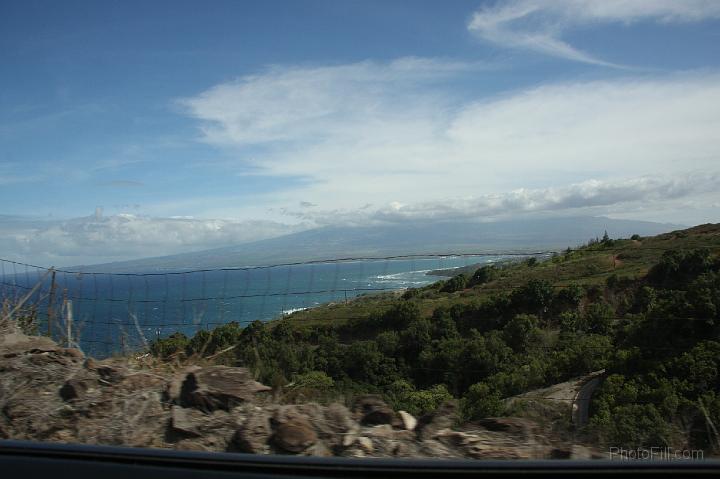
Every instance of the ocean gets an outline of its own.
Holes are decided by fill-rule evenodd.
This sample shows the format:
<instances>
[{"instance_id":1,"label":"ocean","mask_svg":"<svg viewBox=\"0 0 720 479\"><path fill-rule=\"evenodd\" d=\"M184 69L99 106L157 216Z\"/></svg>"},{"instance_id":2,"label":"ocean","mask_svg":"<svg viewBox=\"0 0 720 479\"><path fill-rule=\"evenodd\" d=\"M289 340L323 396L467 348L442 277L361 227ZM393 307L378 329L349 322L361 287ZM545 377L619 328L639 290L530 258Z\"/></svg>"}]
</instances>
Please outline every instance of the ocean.
<instances>
[{"instance_id":1,"label":"ocean","mask_svg":"<svg viewBox=\"0 0 720 479\"><path fill-rule=\"evenodd\" d=\"M55 272L55 288L51 287L50 275L45 276L39 289L28 303L37 304L39 333L48 331L48 317L53 317L50 328L54 337L62 342L67 340L67 317L72 316L71 338L85 353L99 358L118 353L144 349L148 341L178 332L191 336L200 329L208 329L233 321L244 326L255 320L267 321L327 303L349 301L360 295L424 286L443 278L429 275L428 271L503 261L509 257L499 256L456 256L383 260L364 260L175 273L123 274ZM42 279L46 270L4 262L0 284L2 296L20 298Z\"/></svg>"}]
</instances>

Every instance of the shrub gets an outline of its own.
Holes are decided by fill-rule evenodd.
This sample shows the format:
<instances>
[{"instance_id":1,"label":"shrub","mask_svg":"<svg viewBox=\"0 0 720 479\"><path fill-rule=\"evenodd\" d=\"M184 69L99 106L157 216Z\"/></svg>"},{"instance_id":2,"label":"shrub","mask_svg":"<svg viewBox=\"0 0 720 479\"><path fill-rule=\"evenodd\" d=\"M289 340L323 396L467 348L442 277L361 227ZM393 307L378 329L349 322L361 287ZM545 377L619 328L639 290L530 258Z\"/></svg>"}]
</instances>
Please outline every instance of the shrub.
<instances>
[{"instance_id":1,"label":"shrub","mask_svg":"<svg viewBox=\"0 0 720 479\"><path fill-rule=\"evenodd\" d=\"M391 406L397 410L404 410L414 415L421 415L435 410L444 402L453 398L444 384L438 384L426 389L416 390L413 385L404 380L400 380L393 383L388 389L387 398Z\"/></svg>"},{"instance_id":2,"label":"shrub","mask_svg":"<svg viewBox=\"0 0 720 479\"><path fill-rule=\"evenodd\" d=\"M494 265L487 265L477 269L468 283L468 286L472 286L479 285L487 283L496 279L499 273L497 269Z\"/></svg>"},{"instance_id":3,"label":"shrub","mask_svg":"<svg viewBox=\"0 0 720 479\"><path fill-rule=\"evenodd\" d=\"M158 338L150 343L150 353L154 356L164 359L179 353L185 353L189 345L189 339L183 334L179 332L176 332L166 338Z\"/></svg>"},{"instance_id":4,"label":"shrub","mask_svg":"<svg viewBox=\"0 0 720 479\"><path fill-rule=\"evenodd\" d=\"M468 283L468 279L465 274L461 274L453 277L445 282L445 283L441 289L440 292L451 293L456 292L464 289Z\"/></svg>"},{"instance_id":5,"label":"shrub","mask_svg":"<svg viewBox=\"0 0 720 479\"><path fill-rule=\"evenodd\" d=\"M493 390L485 383L476 383L470 387L461 402L461 409L463 417L469 420L480 419L500 415L504 409L504 405L502 399L497 391Z\"/></svg>"}]
</instances>

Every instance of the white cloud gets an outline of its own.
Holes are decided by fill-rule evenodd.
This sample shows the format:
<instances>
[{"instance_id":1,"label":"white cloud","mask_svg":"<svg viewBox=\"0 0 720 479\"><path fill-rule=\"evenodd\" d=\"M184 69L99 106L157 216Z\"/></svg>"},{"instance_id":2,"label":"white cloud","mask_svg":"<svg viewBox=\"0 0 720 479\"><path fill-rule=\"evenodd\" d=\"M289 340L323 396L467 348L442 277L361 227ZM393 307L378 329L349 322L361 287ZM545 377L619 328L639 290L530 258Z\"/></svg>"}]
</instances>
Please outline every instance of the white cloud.
<instances>
[{"instance_id":1,"label":"white cloud","mask_svg":"<svg viewBox=\"0 0 720 479\"><path fill-rule=\"evenodd\" d=\"M235 153L264 175L306 177L308 182L272 192L274 211L292 210L301 202L317 204L317 210L355 212L365 205L433 203L503 193L521 188L549 188L591 180L634 178L659 173L683 176L699 171L717 173L720 145L720 74L703 71L652 78L628 77L602 81L580 81L549 84L486 98L475 98L451 86L486 73L458 63L412 59L385 64L369 62L325 67L274 69L213 88L183 102L200 122L203 141Z\"/></svg>"},{"instance_id":2,"label":"white cloud","mask_svg":"<svg viewBox=\"0 0 720 479\"><path fill-rule=\"evenodd\" d=\"M476 64L418 58L402 58L387 64L381 64L370 61L332 66L302 67L274 67L261 74L246 76L232 82L218 85L192 98L180 99L179 103L192 116L203 121L202 131L205 141L216 144L245 145L302 141L311 138L316 141L350 135L354 136L369 124L391 120L389 105L411 107L411 98L419 85L426 85L460 72L481 68Z\"/></svg>"},{"instance_id":3,"label":"white cloud","mask_svg":"<svg viewBox=\"0 0 720 479\"><path fill-rule=\"evenodd\" d=\"M157 218L127 214L120 214L106 217L97 216L77 218L64 221L32 220L8 217L0 218L0 248L13 259L46 265L63 266L104 262L181 253L238 244L278 236L307 228L307 225L290 225L262 220L241 222L211 219L169 218Z\"/></svg>"},{"instance_id":4,"label":"white cloud","mask_svg":"<svg viewBox=\"0 0 720 479\"><path fill-rule=\"evenodd\" d=\"M590 215L627 212L639 207L644 210L648 205L674 206L680 201L688 204L687 199L694 196L702 196L720 191L720 174L693 174L676 177L658 176L603 180L589 180L566 186L534 189L522 188L499 194L482 195L439 201L432 201L407 204L393 202L375 209L367 209L363 211L335 209L308 212L304 210L287 210L286 215L323 225L342 223L361 225L411 221L455 220L466 221L482 221L515 218L521 215L552 214Z\"/></svg>"},{"instance_id":5,"label":"white cloud","mask_svg":"<svg viewBox=\"0 0 720 479\"><path fill-rule=\"evenodd\" d=\"M578 49L562 40L563 33L574 28L601 23L620 23L627 24L643 21L652 21L663 23L695 22L703 20L720 18L720 2L713 0L600 0L513 0L482 8L474 14L468 25L469 30L484 40L507 47L525 49L571 60L608 66L617 66Z\"/></svg>"}]
</instances>

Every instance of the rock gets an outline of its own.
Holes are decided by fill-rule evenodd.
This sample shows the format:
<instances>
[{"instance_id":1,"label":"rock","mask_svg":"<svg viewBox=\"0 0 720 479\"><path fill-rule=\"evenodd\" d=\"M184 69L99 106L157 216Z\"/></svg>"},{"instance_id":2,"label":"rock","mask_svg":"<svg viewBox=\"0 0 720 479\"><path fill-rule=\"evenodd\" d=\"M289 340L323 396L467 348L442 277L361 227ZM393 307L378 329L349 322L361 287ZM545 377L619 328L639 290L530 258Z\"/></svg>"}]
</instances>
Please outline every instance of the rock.
<instances>
[{"instance_id":1,"label":"rock","mask_svg":"<svg viewBox=\"0 0 720 479\"><path fill-rule=\"evenodd\" d=\"M153 374L141 372L128 374L118 383L118 387L128 392L153 390L152 391L161 392L166 383L166 379Z\"/></svg>"},{"instance_id":2,"label":"rock","mask_svg":"<svg viewBox=\"0 0 720 479\"><path fill-rule=\"evenodd\" d=\"M361 416L360 422L365 425L392 424L396 418L395 413L378 395L364 395L358 397L353 405L353 409L357 414Z\"/></svg>"},{"instance_id":3,"label":"rock","mask_svg":"<svg viewBox=\"0 0 720 479\"><path fill-rule=\"evenodd\" d=\"M209 451L213 450L209 448L201 442L196 440L188 439L175 443L174 447L176 450L189 451Z\"/></svg>"},{"instance_id":4,"label":"rock","mask_svg":"<svg viewBox=\"0 0 720 479\"><path fill-rule=\"evenodd\" d=\"M534 425L530 421L520 418L499 417L501 418L486 418L476 421L477 424L491 431L503 432L524 437L528 436Z\"/></svg>"},{"instance_id":5,"label":"rock","mask_svg":"<svg viewBox=\"0 0 720 479\"><path fill-rule=\"evenodd\" d=\"M271 435L270 417L268 413L264 411L256 411L248 416L244 423L235 433L232 439L230 449L249 453L266 453L268 441Z\"/></svg>"},{"instance_id":6,"label":"rock","mask_svg":"<svg viewBox=\"0 0 720 479\"><path fill-rule=\"evenodd\" d=\"M118 383L118 387L128 392L153 390L152 391L161 392L166 383L165 379L156 375L142 372L138 372L136 373L128 374Z\"/></svg>"},{"instance_id":7,"label":"rock","mask_svg":"<svg viewBox=\"0 0 720 479\"><path fill-rule=\"evenodd\" d=\"M344 447L349 447L354 444L356 440L358 437L356 433L349 433L345 435L344 435L342 439L341 445Z\"/></svg>"},{"instance_id":8,"label":"rock","mask_svg":"<svg viewBox=\"0 0 720 479\"><path fill-rule=\"evenodd\" d=\"M83 364L84 368L91 371L95 371L99 365L97 361L91 357L87 357L89 358L86 358Z\"/></svg>"},{"instance_id":9,"label":"rock","mask_svg":"<svg viewBox=\"0 0 720 479\"><path fill-rule=\"evenodd\" d=\"M413 416L405 411L399 411L398 413L402 422L404 429L412 431L417 425L417 419Z\"/></svg>"},{"instance_id":10,"label":"rock","mask_svg":"<svg viewBox=\"0 0 720 479\"><path fill-rule=\"evenodd\" d=\"M180 397L182 389L182 386L188 374L203 369L199 366L189 366L174 374L166 386L165 395L168 401L176 404L180 404Z\"/></svg>"},{"instance_id":11,"label":"rock","mask_svg":"<svg viewBox=\"0 0 720 479\"><path fill-rule=\"evenodd\" d=\"M76 348L64 348L59 350L60 353L64 355L73 359L82 360L86 357L85 356L83 352Z\"/></svg>"},{"instance_id":12,"label":"rock","mask_svg":"<svg viewBox=\"0 0 720 479\"><path fill-rule=\"evenodd\" d=\"M318 457L333 457L333 452L321 441L317 441L316 443L309 447L304 451L303 450L303 455Z\"/></svg>"},{"instance_id":13,"label":"rock","mask_svg":"<svg viewBox=\"0 0 720 479\"><path fill-rule=\"evenodd\" d=\"M59 392L60 397L65 401L69 401L79 399L83 397L90 387L89 381L76 378L71 378L66 381L60 389Z\"/></svg>"},{"instance_id":14,"label":"rock","mask_svg":"<svg viewBox=\"0 0 720 479\"><path fill-rule=\"evenodd\" d=\"M42 336L29 336L17 331L13 332L7 332L0 335L0 351L6 357L12 357L21 354L31 353L32 354L55 351L59 349L56 343L50 338Z\"/></svg>"},{"instance_id":15,"label":"rock","mask_svg":"<svg viewBox=\"0 0 720 479\"><path fill-rule=\"evenodd\" d=\"M358 444L363 450L364 451L368 453L372 453L374 449L373 445L373 441L370 438L363 436L357 438L357 442Z\"/></svg>"},{"instance_id":16,"label":"rock","mask_svg":"<svg viewBox=\"0 0 720 479\"><path fill-rule=\"evenodd\" d=\"M420 442L419 453L421 456L428 457L457 458L464 456L456 452L456 450L448 447L440 441L430 439L432 440L425 440Z\"/></svg>"},{"instance_id":17,"label":"rock","mask_svg":"<svg viewBox=\"0 0 720 479\"><path fill-rule=\"evenodd\" d=\"M440 430L451 428L457 419L457 405L451 401L446 401L434 412L424 415L419 419L415 429L419 439L423 440L430 439Z\"/></svg>"},{"instance_id":18,"label":"rock","mask_svg":"<svg viewBox=\"0 0 720 479\"><path fill-rule=\"evenodd\" d=\"M66 429L62 429L56 431L51 435L49 439L53 442L70 443L78 441L75 436L71 430Z\"/></svg>"},{"instance_id":19,"label":"rock","mask_svg":"<svg viewBox=\"0 0 720 479\"><path fill-rule=\"evenodd\" d=\"M320 421L313 419L313 423L317 431L319 436L328 446L334 450L338 450L343 447L347 447L351 445L360 429L359 425L353 420L349 411L345 406L334 402L325 408L323 417Z\"/></svg>"},{"instance_id":20,"label":"rock","mask_svg":"<svg viewBox=\"0 0 720 479\"><path fill-rule=\"evenodd\" d=\"M388 407L376 409L364 415L361 421L363 424L368 425L393 424L395 417L394 411Z\"/></svg>"},{"instance_id":21,"label":"rock","mask_svg":"<svg viewBox=\"0 0 720 479\"><path fill-rule=\"evenodd\" d=\"M318 438L314 429L307 419L302 417L298 417L289 420L278 425L275 430L273 437L273 441L276 446L285 451L293 453L298 453L303 451L316 442Z\"/></svg>"},{"instance_id":22,"label":"rock","mask_svg":"<svg viewBox=\"0 0 720 479\"><path fill-rule=\"evenodd\" d=\"M255 381L247 369L223 366L209 366L188 374L181 387L180 400L181 405L185 407L196 407L204 411L209 412L218 409L229 410L243 402L252 399L257 392L270 391L272 389Z\"/></svg>"},{"instance_id":23,"label":"rock","mask_svg":"<svg viewBox=\"0 0 720 479\"><path fill-rule=\"evenodd\" d=\"M377 425L366 430L368 435L375 437L389 438L394 436L394 432L391 425L387 424L383 424L381 425Z\"/></svg>"},{"instance_id":24,"label":"rock","mask_svg":"<svg viewBox=\"0 0 720 479\"><path fill-rule=\"evenodd\" d=\"M571 452L570 459L577 459L586 460L593 459L594 457L593 451L589 448L585 446L577 444L573 444L571 447Z\"/></svg>"},{"instance_id":25,"label":"rock","mask_svg":"<svg viewBox=\"0 0 720 479\"><path fill-rule=\"evenodd\" d=\"M357 424L352 419L349 410L343 405L336 403L331 403L325 410L324 415L326 423L333 432L344 433L350 430L357 428Z\"/></svg>"},{"instance_id":26,"label":"rock","mask_svg":"<svg viewBox=\"0 0 720 479\"><path fill-rule=\"evenodd\" d=\"M176 431L191 436L197 437L201 436L198 423L203 419L197 415L203 415L199 411L192 409L187 409L177 406L171 406L171 427Z\"/></svg>"},{"instance_id":27,"label":"rock","mask_svg":"<svg viewBox=\"0 0 720 479\"><path fill-rule=\"evenodd\" d=\"M531 447L527 447L523 444L514 441L503 434L493 433L488 433L480 435L460 431L442 430L435 434L439 441L453 449L459 450L468 457L475 459L529 459L534 458L535 450Z\"/></svg>"},{"instance_id":28,"label":"rock","mask_svg":"<svg viewBox=\"0 0 720 479\"><path fill-rule=\"evenodd\" d=\"M117 366L107 365L100 364L95 367L95 370L103 381L106 383L116 384L123 380L127 374L127 370L125 368Z\"/></svg>"}]
</instances>

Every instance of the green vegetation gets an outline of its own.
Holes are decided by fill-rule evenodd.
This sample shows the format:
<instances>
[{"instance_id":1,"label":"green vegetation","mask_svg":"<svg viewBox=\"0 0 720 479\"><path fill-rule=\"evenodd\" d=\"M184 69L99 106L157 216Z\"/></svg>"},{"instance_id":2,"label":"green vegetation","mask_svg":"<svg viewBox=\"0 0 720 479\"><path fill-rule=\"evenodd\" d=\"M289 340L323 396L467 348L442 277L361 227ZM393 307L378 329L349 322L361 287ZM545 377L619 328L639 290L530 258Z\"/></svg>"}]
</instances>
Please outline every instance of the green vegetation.
<instances>
[{"instance_id":1,"label":"green vegetation","mask_svg":"<svg viewBox=\"0 0 720 479\"><path fill-rule=\"evenodd\" d=\"M603 369L607 370L603 383L592 398L590 423L583 432L600 444L626 447L659 446L718 448L720 417L720 225L707 225L651 238L603 239L544 261L516 263L500 267L484 266L471 275L462 274L433 285L396 294L361 297L346 304L327 305L268 323L255 322L242 329L235 322L190 338L177 334L152 343L152 353L167 358L177 354L211 356L216 360L250 367L261 381L287 392L291 398L318 399L371 392L383 394L393 407L421 414L452 398L459 401L464 420L517 413L524 407L516 403L509 408L503 399Z\"/></svg>"}]
</instances>

